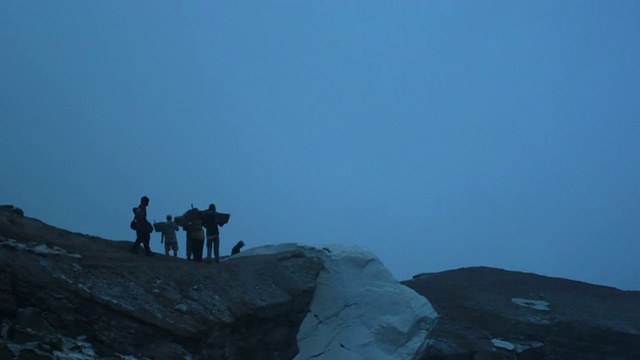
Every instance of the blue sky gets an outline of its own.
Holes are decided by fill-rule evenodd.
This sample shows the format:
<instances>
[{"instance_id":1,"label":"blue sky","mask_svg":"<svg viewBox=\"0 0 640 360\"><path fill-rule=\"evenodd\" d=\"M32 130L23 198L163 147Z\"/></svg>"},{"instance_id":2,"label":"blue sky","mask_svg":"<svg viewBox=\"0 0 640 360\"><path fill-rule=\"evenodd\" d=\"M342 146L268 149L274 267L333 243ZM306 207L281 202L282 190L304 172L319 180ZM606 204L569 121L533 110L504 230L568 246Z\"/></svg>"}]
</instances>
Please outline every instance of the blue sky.
<instances>
[{"instance_id":1,"label":"blue sky","mask_svg":"<svg viewBox=\"0 0 640 360\"><path fill-rule=\"evenodd\" d=\"M221 231L221 251L226 254L239 239L251 247L281 242L357 244L375 253L400 280L422 272L483 265L569 278L628 289L640 290L640 3L634 1L402 1L281 1L33 2L0 1L0 141L1 157L0 202L21 206L27 214L59 227L112 239L133 239L128 223L141 195L150 196L149 219L161 221L167 213L180 214L192 205L203 208L212 202L233 217ZM153 248L160 252L159 236L153 236Z\"/></svg>"}]
</instances>

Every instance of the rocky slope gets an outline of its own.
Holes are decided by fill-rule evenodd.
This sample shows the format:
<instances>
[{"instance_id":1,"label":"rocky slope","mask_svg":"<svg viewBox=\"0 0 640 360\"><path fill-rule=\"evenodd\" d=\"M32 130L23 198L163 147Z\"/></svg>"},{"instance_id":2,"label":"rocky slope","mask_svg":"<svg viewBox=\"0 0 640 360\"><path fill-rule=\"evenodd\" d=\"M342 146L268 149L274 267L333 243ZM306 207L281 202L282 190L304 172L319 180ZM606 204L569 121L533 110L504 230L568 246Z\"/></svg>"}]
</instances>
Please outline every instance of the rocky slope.
<instances>
[{"instance_id":1,"label":"rocky slope","mask_svg":"<svg viewBox=\"0 0 640 360\"><path fill-rule=\"evenodd\" d=\"M270 256L231 259L219 264L196 263L158 255L151 257L129 253L130 242L115 242L58 229L22 215L18 208L0 207L0 313L2 324L0 359L131 359L135 358L168 359L200 358L205 359L292 359L298 351L296 337L300 324L307 314L316 286L316 279L323 265L321 260L296 251Z\"/></svg>"},{"instance_id":2,"label":"rocky slope","mask_svg":"<svg viewBox=\"0 0 640 360\"><path fill-rule=\"evenodd\" d=\"M335 245L317 248L295 244L282 244L251 249L217 263L198 263L161 255L149 256L130 253L131 241L111 241L59 229L25 216L18 208L0 205L0 359L66 359L83 360L106 359L344 359L419 359L424 355L437 314L426 299L398 282L374 255L360 248Z\"/></svg>"},{"instance_id":3,"label":"rocky slope","mask_svg":"<svg viewBox=\"0 0 640 360\"><path fill-rule=\"evenodd\" d=\"M626 291L569 280L483 267L475 267L414 276L412 280L402 282L429 299L440 316L438 323L432 334L434 341L424 359L467 359L471 360L490 359L581 359L640 359L640 291Z\"/></svg>"},{"instance_id":4,"label":"rocky slope","mask_svg":"<svg viewBox=\"0 0 640 360\"><path fill-rule=\"evenodd\" d=\"M415 276L398 289L387 270L373 256L336 247L321 249L291 246L276 246L277 250L250 251L217 264L195 263L159 255L151 257L129 253L130 241L112 241L59 229L23 215L21 209L0 205L0 359L128 359L346 359L411 358L462 360L505 359L640 359L640 293L555 278L489 268L469 268ZM430 301L415 300L418 293ZM435 327L433 307L439 315ZM364 304L370 309L356 309Z\"/></svg>"}]
</instances>

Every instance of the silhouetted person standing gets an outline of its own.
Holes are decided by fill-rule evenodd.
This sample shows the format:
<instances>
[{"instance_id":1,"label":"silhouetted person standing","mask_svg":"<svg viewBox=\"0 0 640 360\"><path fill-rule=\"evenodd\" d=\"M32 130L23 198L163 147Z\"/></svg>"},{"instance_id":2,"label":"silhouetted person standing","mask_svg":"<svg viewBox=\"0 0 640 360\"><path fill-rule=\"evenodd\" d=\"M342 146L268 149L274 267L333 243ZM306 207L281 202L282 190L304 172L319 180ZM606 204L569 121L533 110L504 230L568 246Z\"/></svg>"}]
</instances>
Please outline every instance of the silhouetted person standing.
<instances>
[{"instance_id":1,"label":"silhouetted person standing","mask_svg":"<svg viewBox=\"0 0 640 360\"><path fill-rule=\"evenodd\" d=\"M207 252L207 260L210 261L212 253L212 245L216 264L219 262L219 247L220 241L218 224L216 218L216 208L214 204L210 204L208 210L209 215L204 224L206 230L206 234L207 242L206 240Z\"/></svg>"},{"instance_id":2,"label":"silhouetted person standing","mask_svg":"<svg viewBox=\"0 0 640 360\"><path fill-rule=\"evenodd\" d=\"M163 229L161 237L161 245L164 241L165 251L165 255L169 255L170 250L173 250L173 256L177 258L178 247L178 243L176 233L179 229L179 227L173 219L171 215L166 215L166 225Z\"/></svg>"},{"instance_id":3,"label":"silhouetted person standing","mask_svg":"<svg viewBox=\"0 0 640 360\"><path fill-rule=\"evenodd\" d=\"M149 199L147 196L143 196L140 201L140 205L134 209L135 219L136 236L136 240L132 248L132 252L137 253L140 245L142 243L145 249L146 255L148 256L152 255L149 242L150 242L150 236L153 231L153 227L147 219L147 211L146 209L149 203Z\"/></svg>"},{"instance_id":4,"label":"silhouetted person standing","mask_svg":"<svg viewBox=\"0 0 640 360\"><path fill-rule=\"evenodd\" d=\"M187 233L188 241L191 240L191 250L193 257L194 261L198 262L202 261L203 254L204 236L204 231L202 228L202 218L200 212L197 208L193 208L187 212L186 216L187 220L185 227L187 229Z\"/></svg>"}]
</instances>

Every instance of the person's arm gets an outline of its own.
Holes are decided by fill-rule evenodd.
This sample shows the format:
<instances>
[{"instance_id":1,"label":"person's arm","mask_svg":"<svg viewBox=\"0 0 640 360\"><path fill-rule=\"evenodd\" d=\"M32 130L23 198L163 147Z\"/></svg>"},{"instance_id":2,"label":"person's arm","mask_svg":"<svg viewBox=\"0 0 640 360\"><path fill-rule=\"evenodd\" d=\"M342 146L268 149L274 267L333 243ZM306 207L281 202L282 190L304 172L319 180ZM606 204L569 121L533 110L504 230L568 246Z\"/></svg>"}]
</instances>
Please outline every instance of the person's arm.
<instances>
[{"instance_id":1,"label":"person's arm","mask_svg":"<svg viewBox=\"0 0 640 360\"><path fill-rule=\"evenodd\" d=\"M161 244L163 244L164 238L164 232L162 232L161 235Z\"/></svg>"}]
</instances>

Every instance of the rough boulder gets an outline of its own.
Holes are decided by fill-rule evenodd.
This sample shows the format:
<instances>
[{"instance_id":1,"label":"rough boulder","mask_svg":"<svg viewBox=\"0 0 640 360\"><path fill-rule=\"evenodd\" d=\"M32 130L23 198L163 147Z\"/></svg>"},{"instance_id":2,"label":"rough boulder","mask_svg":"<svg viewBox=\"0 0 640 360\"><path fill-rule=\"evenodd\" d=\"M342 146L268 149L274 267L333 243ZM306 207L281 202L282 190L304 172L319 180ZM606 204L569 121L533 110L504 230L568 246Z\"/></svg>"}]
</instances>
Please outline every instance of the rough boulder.
<instances>
[{"instance_id":1,"label":"rough boulder","mask_svg":"<svg viewBox=\"0 0 640 360\"><path fill-rule=\"evenodd\" d=\"M398 283L392 275L375 255L356 246L328 245L321 249L290 244L282 244L277 246L257 248L244 253L244 255L263 254L286 252L292 249L302 249L306 255L323 259L325 265L317 280L318 286L308 314L304 320L297 336L300 352L295 359L375 359L379 360L418 359L422 357L427 347L428 334L435 325L437 315L428 301L409 288Z\"/></svg>"}]
</instances>

